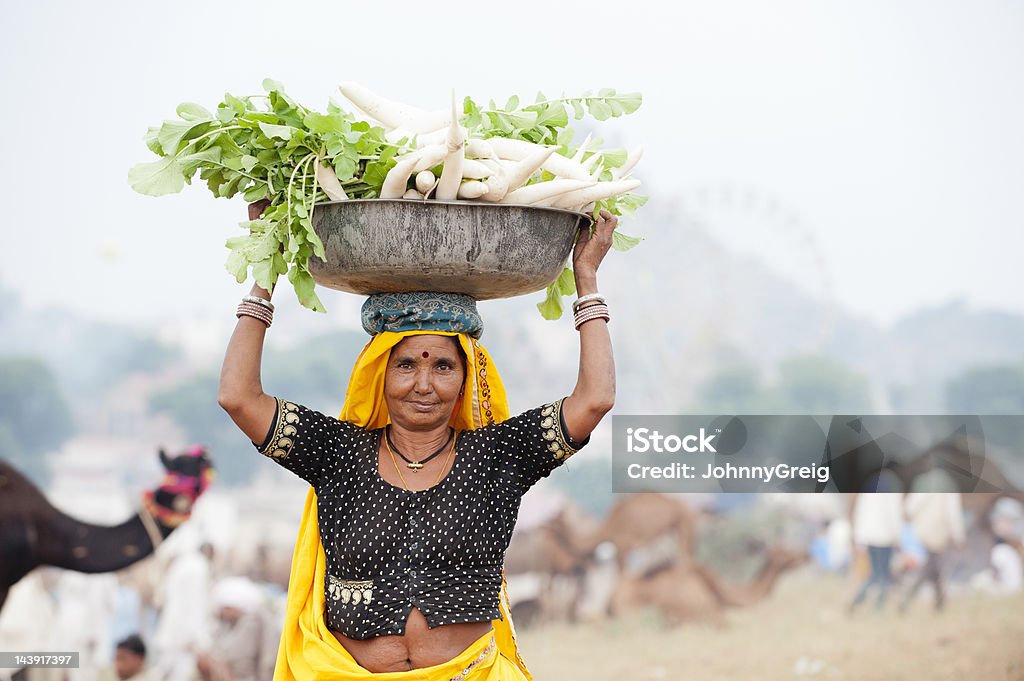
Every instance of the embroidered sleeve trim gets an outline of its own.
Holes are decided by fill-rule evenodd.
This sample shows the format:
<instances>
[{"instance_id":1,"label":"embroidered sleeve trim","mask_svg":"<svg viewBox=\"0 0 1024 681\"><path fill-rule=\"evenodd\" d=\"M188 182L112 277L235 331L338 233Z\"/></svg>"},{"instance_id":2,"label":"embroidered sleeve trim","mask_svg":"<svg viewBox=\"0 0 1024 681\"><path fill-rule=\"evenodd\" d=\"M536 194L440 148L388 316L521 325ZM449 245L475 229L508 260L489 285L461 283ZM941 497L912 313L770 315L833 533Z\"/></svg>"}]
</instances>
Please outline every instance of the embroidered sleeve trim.
<instances>
[{"instance_id":1,"label":"embroidered sleeve trim","mask_svg":"<svg viewBox=\"0 0 1024 681\"><path fill-rule=\"evenodd\" d=\"M276 397L277 404L276 418L271 435L264 447L259 450L261 454L274 459L286 459L291 452L298 432L299 418L297 405Z\"/></svg>"},{"instance_id":2,"label":"embroidered sleeve trim","mask_svg":"<svg viewBox=\"0 0 1024 681\"><path fill-rule=\"evenodd\" d=\"M546 405L541 409L541 425L543 438L548 441L547 448L555 460L565 460L575 454L586 441L578 446L566 435L563 426L562 405L564 398Z\"/></svg>"}]
</instances>

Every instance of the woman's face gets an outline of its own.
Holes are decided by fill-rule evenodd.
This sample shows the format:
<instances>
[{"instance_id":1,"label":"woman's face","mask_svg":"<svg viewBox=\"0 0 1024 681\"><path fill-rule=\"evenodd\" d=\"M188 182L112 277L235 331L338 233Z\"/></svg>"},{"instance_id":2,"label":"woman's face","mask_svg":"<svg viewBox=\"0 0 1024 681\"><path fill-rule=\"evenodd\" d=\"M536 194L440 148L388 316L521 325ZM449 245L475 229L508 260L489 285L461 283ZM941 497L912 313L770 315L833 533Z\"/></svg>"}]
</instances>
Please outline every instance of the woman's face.
<instances>
[{"instance_id":1,"label":"woman's face","mask_svg":"<svg viewBox=\"0 0 1024 681\"><path fill-rule=\"evenodd\" d=\"M393 423L397 426L412 430L423 430L442 426L449 421L460 398L460 392L464 384L465 369L453 337L427 334L406 337L392 348L385 375L385 398Z\"/></svg>"}]
</instances>

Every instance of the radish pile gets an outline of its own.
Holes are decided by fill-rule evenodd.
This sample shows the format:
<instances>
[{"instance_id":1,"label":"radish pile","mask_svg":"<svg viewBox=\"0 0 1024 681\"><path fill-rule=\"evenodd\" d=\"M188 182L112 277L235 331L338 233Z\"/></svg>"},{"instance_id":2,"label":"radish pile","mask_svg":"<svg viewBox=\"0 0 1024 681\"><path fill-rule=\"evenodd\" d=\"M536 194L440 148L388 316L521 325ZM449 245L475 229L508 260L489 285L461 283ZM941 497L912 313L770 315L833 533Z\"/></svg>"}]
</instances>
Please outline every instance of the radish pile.
<instances>
[{"instance_id":1,"label":"radish pile","mask_svg":"<svg viewBox=\"0 0 1024 681\"><path fill-rule=\"evenodd\" d=\"M640 94L619 94L609 89L573 98L546 99L541 93L533 104L521 106L515 96L501 109L492 102L483 108L467 96L460 112L453 94L450 110L426 111L380 97L357 83L343 82L339 89L355 110L351 114L332 100L325 115L305 108L290 98L278 82L263 81L267 94L242 97L226 96L213 113L193 103L179 105L178 119L148 131L145 143L161 159L136 166L129 173L129 183L138 192L154 196L178 192L198 174L219 198L241 194L247 202L267 199L271 202L261 219L242 223L246 234L227 240L231 252L226 267L241 284L251 274L259 285L272 290L279 275L286 274L303 306L324 311L306 264L311 256L323 257L323 246L311 226L317 202L350 199L465 200L550 207L587 212L606 209L618 215L629 215L647 200L633 192L641 183L630 175L643 150L600 150L600 141L590 137L574 147L569 111L579 120L587 113L600 121L634 112L641 104ZM537 306L546 318L558 318L562 313L561 296L574 294L571 272L567 269L548 289L546 299ZM640 240L615 232L615 248L626 251Z\"/></svg>"}]
</instances>

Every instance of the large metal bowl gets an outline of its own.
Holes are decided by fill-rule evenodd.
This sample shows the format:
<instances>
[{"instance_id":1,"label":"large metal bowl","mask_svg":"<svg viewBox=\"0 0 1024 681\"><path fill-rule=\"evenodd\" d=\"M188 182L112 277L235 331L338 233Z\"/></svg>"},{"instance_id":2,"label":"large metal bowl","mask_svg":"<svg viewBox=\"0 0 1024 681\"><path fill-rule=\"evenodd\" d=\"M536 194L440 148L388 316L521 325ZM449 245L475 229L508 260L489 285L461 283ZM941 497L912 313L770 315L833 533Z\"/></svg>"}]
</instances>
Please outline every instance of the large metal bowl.
<instances>
[{"instance_id":1,"label":"large metal bowl","mask_svg":"<svg viewBox=\"0 0 1024 681\"><path fill-rule=\"evenodd\" d=\"M591 224L590 216L560 209L466 201L374 200L339 201L316 204L312 226L324 244L326 260L314 257L309 260L309 269L317 284L343 291L367 295L380 292L425 291L465 293L479 300L516 296L542 290L562 272L580 226Z\"/></svg>"}]
</instances>

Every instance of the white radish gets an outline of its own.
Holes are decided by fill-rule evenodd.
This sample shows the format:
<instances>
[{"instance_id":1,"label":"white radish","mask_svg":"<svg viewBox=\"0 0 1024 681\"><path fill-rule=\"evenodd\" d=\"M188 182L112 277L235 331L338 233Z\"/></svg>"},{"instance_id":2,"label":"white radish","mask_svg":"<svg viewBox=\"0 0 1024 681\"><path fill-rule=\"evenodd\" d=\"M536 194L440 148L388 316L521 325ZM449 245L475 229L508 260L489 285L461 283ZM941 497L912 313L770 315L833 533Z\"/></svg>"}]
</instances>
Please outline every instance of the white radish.
<instances>
[{"instance_id":1,"label":"white radish","mask_svg":"<svg viewBox=\"0 0 1024 681\"><path fill-rule=\"evenodd\" d=\"M417 147L421 147L430 146L438 144L446 144L448 134L449 130L446 126L444 129L425 134L419 134L415 136L415 143ZM459 126L462 131L463 137L466 138L470 135L468 129L462 126Z\"/></svg>"},{"instance_id":2,"label":"white radish","mask_svg":"<svg viewBox=\"0 0 1024 681\"><path fill-rule=\"evenodd\" d=\"M589 157L585 160L581 162L581 166L589 173L591 173L595 163L603 156L599 153L594 153Z\"/></svg>"},{"instance_id":3,"label":"white radish","mask_svg":"<svg viewBox=\"0 0 1024 681\"><path fill-rule=\"evenodd\" d=\"M461 184L458 190L457 198L462 199L476 199L481 197L488 192L488 185L480 181L472 180Z\"/></svg>"},{"instance_id":4,"label":"white radish","mask_svg":"<svg viewBox=\"0 0 1024 681\"><path fill-rule=\"evenodd\" d=\"M431 170L424 170L416 174L415 181L416 189L425 196L428 196L437 184L437 179Z\"/></svg>"},{"instance_id":5,"label":"white radish","mask_svg":"<svg viewBox=\"0 0 1024 681\"><path fill-rule=\"evenodd\" d=\"M589 187L580 189L559 195L549 204L554 207L570 209L579 209L588 204L629 192L640 186L641 182L637 180L619 180L607 182L601 182Z\"/></svg>"},{"instance_id":6,"label":"white radish","mask_svg":"<svg viewBox=\"0 0 1024 681\"><path fill-rule=\"evenodd\" d=\"M578 163L583 161L585 153L588 151L591 140L591 135L589 132L587 136L576 152L572 159Z\"/></svg>"},{"instance_id":7,"label":"white radish","mask_svg":"<svg viewBox=\"0 0 1024 681\"><path fill-rule=\"evenodd\" d=\"M451 103L452 111L452 119L447 138L447 153L445 157L441 176L438 183L435 196L439 200L453 200L457 198L462 178L462 167L464 159L464 146L465 136L462 128L458 125L456 113L456 102L453 90Z\"/></svg>"},{"instance_id":8,"label":"white radish","mask_svg":"<svg viewBox=\"0 0 1024 681\"><path fill-rule=\"evenodd\" d=\"M328 165L321 164L320 159L316 158L314 161L314 172L316 180L320 187L332 201L343 201L349 199L340 183L334 170Z\"/></svg>"},{"instance_id":9,"label":"white radish","mask_svg":"<svg viewBox=\"0 0 1024 681\"><path fill-rule=\"evenodd\" d=\"M413 169L413 173L418 173L432 168L442 162L447 154L447 147L444 145L437 145L418 150L421 152L418 156L418 160Z\"/></svg>"},{"instance_id":10,"label":"white radish","mask_svg":"<svg viewBox=\"0 0 1024 681\"><path fill-rule=\"evenodd\" d=\"M618 180L626 177L635 166L642 156L644 151L643 146L639 146L629 152L625 161L621 167L612 169L612 180Z\"/></svg>"},{"instance_id":11,"label":"white radish","mask_svg":"<svg viewBox=\"0 0 1024 681\"><path fill-rule=\"evenodd\" d=\"M589 181L591 175L580 164L555 152L542 165L543 169L561 178ZM488 140L492 147L500 158L508 159L517 161L522 160L538 148L543 148L527 141L495 137Z\"/></svg>"},{"instance_id":12,"label":"white radish","mask_svg":"<svg viewBox=\"0 0 1024 681\"><path fill-rule=\"evenodd\" d=\"M477 138L467 139L465 154L466 158L475 159L498 159L497 155L492 147L487 140Z\"/></svg>"},{"instance_id":13,"label":"white radish","mask_svg":"<svg viewBox=\"0 0 1024 681\"><path fill-rule=\"evenodd\" d=\"M415 189L410 188L403 194L402 198L407 199L423 200L424 195Z\"/></svg>"},{"instance_id":14,"label":"white radish","mask_svg":"<svg viewBox=\"0 0 1024 681\"><path fill-rule=\"evenodd\" d=\"M506 172L500 161L487 159L481 162L490 168L491 174L488 178L486 183L488 190L481 198L486 201L496 202L501 200L508 192L509 188L509 184Z\"/></svg>"},{"instance_id":15,"label":"white radish","mask_svg":"<svg viewBox=\"0 0 1024 681\"><path fill-rule=\"evenodd\" d=\"M359 109L390 128L404 128L414 133L425 133L434 131L449 124L451 119L445 111L428 112L406 104L389 100L376 94L358 83L348 81L340 84L339 88L343 95ZM456 115L453 109L452 116Z\"/></svg>"},{"instance_id":16,"label":"white radish","mask_svg":"<svg viewBox=\"0 0 1024 681\"><path fill-rule=\"evenodd\" d=\"M463 160L463 166L462 177L465 179L483 179L491 176L494 171L486 164L478 160L467 158Z\"/></svg>"},{"instance_id":17,"label":"white radish","mask_svg":"<svg viewBox=\"0 0 1024 681\"><path fill-rule=\"evenodd\" d=\"M515 190L525 183L556 151L556 147L538 147L523 158L508 165L502 164L505 169L508 185L508 191Z\"/></svg>"},{"instance_id":18,"label":"white radish","mask_svg":"<svg viewBox=\"0 0 1024 681\"><path fill-rule=\"evenodd\" d=\"M416 157L403 159L390 169L381 188L380 199L394 199L401 198L405 193L409 179L418 160Z\"/></svg>"},{"instance_id":19,"label":"white radish","mask_svg":"<svg viewBox=\"0 0 1024 681\"><path fill-rule=\"evenodd\" d=\"M505 195L499 203L507 203L532 205L543 201L547 201L561 194L593 186L594 182L589 180L585 181L566 179L557 179L549 181L537 183L519 188Z\"/></svg>"}]
</instances>

